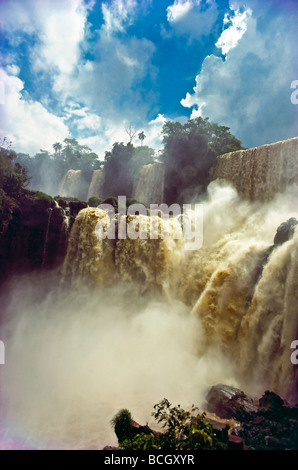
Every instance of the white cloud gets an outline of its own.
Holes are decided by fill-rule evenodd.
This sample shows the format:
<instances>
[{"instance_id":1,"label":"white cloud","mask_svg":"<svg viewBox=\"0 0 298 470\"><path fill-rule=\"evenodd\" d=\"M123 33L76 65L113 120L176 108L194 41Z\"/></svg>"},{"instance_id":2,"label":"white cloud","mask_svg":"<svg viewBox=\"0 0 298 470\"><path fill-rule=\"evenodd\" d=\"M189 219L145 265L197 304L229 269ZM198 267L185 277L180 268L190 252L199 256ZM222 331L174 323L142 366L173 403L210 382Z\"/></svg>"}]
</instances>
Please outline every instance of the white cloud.
<instances>
[{"instance_id":1,"label":"white cloud","mask_svg":"<svg viewBox=\"0 0 298 470\"><path fill-rule=\"evenodd\" d=\"M131 24L135 11L137 4L136 0L112 0L110 5L104 2L102 4L102 12L104 20L104 25L102 30L109 38L113 33L122 32L125 30L125 26Z\"/></svg>"},{"instance_id":2,"label":"white cloud","mask_svg":"<svg viewBox=\"0 0 298 470\"><path fill-rule=\"evenodd\" d=\"M218 9L215 0L208 0L203 7L201 0L175 0L174 3L167 8L167 19L172 28L172 31L177 35L186 36L190 42L195 39L199 39L203 36L209 34L218 16ZM171 34L163 28L162 35L169 38Z\"/></svg>"},{"instance_id":3,"label":"white cloud","mask_svg":"<svg viewBox=\"0 0 298 470\"><path fill-rule=\"evenodd\" d=\"M175 0L173 5L169 6L167 9L167 18L170 23L174 23L177 21L181 20L185 14L189 12L193 8L195 4L199 5L200 1L188 0Z\"/></svg>"},{"instance_id":4,"label":"white cloud","mask_svg":"<svg viewBox=\"0 0 298 470\"><path fill-rule=\"evenodd\" d=\"M16 65L14 64L10 64L6 66L6 71L7 71L9 75L13 75L18 76L20 72L20 68Z\"/></svg>"},{"instance_id":5,"label":"white cloud","mask_svg":"<svg viewBox=\"0 0 298 470\"><path fill-rule=\"evenodd\" d=\"M71 121L71 125L76 127L77 131L86 131L89 133L93 133L94 131L98 131L101 127L101 117L96 114L92 113L87 107L81 107L75 104L65 109L65 121Z\"/></svg>"},{"instance_id":6,"label":"white cloud","mask_svg":"<svg viewBox=\"0 0 298 470\"><path fill-rule=\"evenodd\" d=\"M36 71L56 71L62 73L70 73L77 62L80 54L80 44L84 37L84 30L86 22L87 10L92 4L86 4L81 0L63 0L63 2L56 0L43 0L42 4L37 0L12 0L9 2L3 2L1 9L2 13L1 27L8 34L12 45L17 41L22 42L24 33L37 36L38 40L35 44L31 46L31 63Z\"/></svg>"},{"instance_id":7,"label":"white cloud","mask_svg":"<svg viewBox=\"0 0 298 470\"><path fill-rule=\"evenodd\" d=\"M252 13L250 9L246 11L242 12L238 10L235 10L233 15L226 14L224 20L224 25L229 24L230 22L230 26L223 31L220 37L215 45L222 50L222 53L226 55L230 49L234 48L247 30L247 19Z\"/></svg>"},{"instance_id":8,"label":"white cloud","mask_svg":"<svg viewBox=\"0 0 298 470\"><path fill-rule=\"evenodd\" d=\"M239 12L239 1L237 4L228 29L224 30L217 44L225 54L224 59L215 55L207 56L204 61L200 72L197 76L193 94L189 94L180 102L184 106L193 108L192 118L200 115L220 124L230 127L232 132L248 147L260 145L295 136L297 132L297 110L290 102L290 83L297 73L297 66L295 62L296 50L296 24L295 17L285 9L272 11L272 2L263 3L258 9L259 3L247 1L248 8ZM228 25L226 18L224 27Z\"/></svg>"},{"instance_id":9,"label":"white cloud","mask_svg":"<svg viewBox=\"0 0 298 470\"><path fill-rule=\"evenodd\" d=\"M25 99L22 95L23 83L19 78L14 75L10 75L4 70L0 68L0 83L4 84L5 96L4 104L1 104L0 109L1 114L0 135L7 138L13 142L13 148L17 151L32 154L36 153L41 147L46 150L52 150L52 144L57 141L61 141L68 136L68 129L63 120L63 119L52 114L40 103L29 99Z\"/></svg>"},{"instance_id":10,"label":"white cloud","mask_svg":"<svg viewBox=\"0 0 298 470\"><path fill-rule=\"evenodd\" d=\"M94 60L91 67L86 63L77 64L75 77L70 76L66 81L64 77L60 81L56 80L54 89L61 94L65 101L69 98L82 103L94 113L109 121L121 122L124 116L128 120L134 122L138 119L143 121L154 98L153 92L143 96L142 80L146 78L154 82L156 70L152 63L152 59L156 49L152 42L144 38L129 37L121 38L117 37L103 38L100 31L95 47Z\"/></svg>"},{"instance_id":11,"label":"white cloud","mask_svg":"<svg viewBox=\"0 0 298 470\"><path fill-rule=\"evenodd\" d=\"M80 143L87 145L93 149L98 155L100 159L104 159L105 151L111 149L115 142L122 142L127 143L129 139L126 129L130 124L123 116L121 121L116 122L113 120L103 121L102 119L98 134L81 139L80 138ZM136 136L134 140L134 145L139 145L138 136L137 138L139 132L144 131L146 138L143 144L152 148L157 151L161 149L162 145L162 136L161 132L163 126L166 121L171 120L159 113L156 118L138 128L133 126L136 130Z\"/></svg>"},{"instance_id":12,"label":"white cloud","mask_svg":"<svg viewBox=\"0 0 298 470\"><path fill-rule=\"evenodd\" d=\"M38 18L40 28L39 39L42 43L34 48L33 62L35 70L43 70L48 71L52 68L57 69L58 72L67 74L72 72L80 57L80 44L84 38L84 33L86 18L86 9L82 7L80 0L69 0L62 3L63 7L49 8L40 8Z\"/></svg>"},{"instance_id":13,"label":"white cloud","mask_svg":"<svg viewBox=\"0 0 298 470\"><path fill-rule=\"evenodd\" d=\"M162 129L165 122L169 120L164 115L160 114L158 114L158 116L147 124L144 129L146 137L145 144L154 149L157 150L161 149L162 145Z\"/></svg>"},{"instance_id":14,"label":"white cloud","mask_svg":"<svg viewBox=\"0 0 298 470\"><path fill-rule=\"evenodd\" d=\"M51 88L41 88L38 94L41 102L31 100L26 94L26 86L19 78L14 82L9 78L10 85L14 85L10 95L10 101L15 103L14 107L5 110L5 131L17 145L22 144L21 151L36 152L36 141L45 148L57 140L63 140L70 129L83 142L93 142L95 151L101 155L116 141L126 141L125 122L131 122L136 126L145 119L154 93L144 99L141 83L145 77L154 80L156 70L150 63L156 48L148 39L119 35L135 20L137 0L115 0L101 3L104 21L99 31L93 33L92 61L83 59L82 48L87 46L86 40L88 35L87 10L93 5L92 1L88 4L82 0L46 0L41 3L37 0L12 0L5 10L6 22L4 27L13 45L25 32L31 35L28 51L32 79L41 71ZM47 111L52 102L53 97L59 101L59 117ZM6 69L10 75L19 75L20 69L14 65L7 65ZM49 131L36 133L36 128L44 126L47 117L49 121ZM42 114L36 125L38 113ZM34 115L29 117L30 109Z\"/></svg>"}]
</instances>

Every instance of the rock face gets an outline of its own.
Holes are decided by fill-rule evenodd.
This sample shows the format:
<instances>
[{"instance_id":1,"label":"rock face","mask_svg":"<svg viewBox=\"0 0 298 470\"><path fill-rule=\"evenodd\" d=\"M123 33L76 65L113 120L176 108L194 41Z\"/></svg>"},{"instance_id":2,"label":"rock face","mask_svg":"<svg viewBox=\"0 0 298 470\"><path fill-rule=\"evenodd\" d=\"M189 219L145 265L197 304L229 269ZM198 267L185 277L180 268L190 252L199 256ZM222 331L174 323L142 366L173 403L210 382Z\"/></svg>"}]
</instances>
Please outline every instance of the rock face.
<instances>
[{"instance_id":1,"label":"rock face","mask_svg":"<svg viewBox=\"0 0 298 470\"><path fill-rule=\"evenodd\" d=\"M211 387L206 397L207 404L206 406L206 410L215 414L221 418L229 419L233 418L237 420L241 420L244 414L257 411L257 408L252 399L246 396L240 389L230 386L222 384L219 384Z\"/></svg>"},{"instance_id":2,"label":"rock face","mask_svg":"<svg viewBox=\"0 0 298 470\"><path fill-rule=\"evenodd\" d=\"M15 273L19 274L29 271L41 268L46 269L52 269L60 265L63 261L66 253L69 233L70 229L75 218L79 211L88 205L79 201L67 201L62 199L57 202L51 198L41 193L28 192L24 198L20 201L19 208L15 210L9 223L4 232L0 233L0 262L1 268L0 279L0 283L7 279L11 275Z\"/></svg>"},{"instance_id":3,"label":"rock face","mask_svg":"<svg viewBox=\"0 0 298 470\"><path fill-rule=\"evenodd\" d=\"M262 397L257 400L247 397L241 390L227 385L219 384L210 388L206 396L206 400L205 409L210 412L215 413L218 417L226 419L237 419L238 425L229 432L228 441L228 449L255 449L260 450L264 449L269 450L277 449L282 450L286 449L297 450L298 446L298 405L291 407L278 395L271 391L265 391Z\"/></svg>"},{"instance_id":4,"label":"rock face","mask_svg":"<svg viewBox=\"0 0 298 470\"><path fill-rule=\"evenodd\" d=\"M296 218L292 217L278 227L274 240L274 245L280 245L286 242L292 238L294 234L296 226L298 222Z\"/></svg>"}]
</instances>

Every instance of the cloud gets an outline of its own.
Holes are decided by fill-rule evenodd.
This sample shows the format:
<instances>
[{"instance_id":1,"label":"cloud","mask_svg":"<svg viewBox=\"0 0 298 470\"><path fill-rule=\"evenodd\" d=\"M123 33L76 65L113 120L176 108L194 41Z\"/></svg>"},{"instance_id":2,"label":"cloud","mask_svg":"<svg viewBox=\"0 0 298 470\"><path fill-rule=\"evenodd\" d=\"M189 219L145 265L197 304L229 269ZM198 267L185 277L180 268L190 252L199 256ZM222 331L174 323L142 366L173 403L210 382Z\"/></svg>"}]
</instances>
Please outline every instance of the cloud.
<instances>
[{"instance_id":1,"label":"cloud","mask_svg":"<svg viewBox=\"0 0 298 470\"><path fill-rule=\"evenodd\" d=\"M181 103L185 107L193 108L192 117L201 116L208 117L213 121L230 127L232 132L248 147L256 146L295 136L297 132L297 111L290 100L290 83L298 75L295 58L296 54L296 20L292 12L287 13L287 9L273 8L274 1L263 3L259 8L259 2L250 1L246 9L240 9L240 2L234 3L235 10L231 9L230 15L225 17L224 24L224 29L216 44L225 57L219 57L213 54L205 58L200 71L196 78L196 83L193 94L188 93Z\"/></svg>"},{"instance_id":2,"label":"cloud","mask_svg":"<svg viewBox=\"0 0 298 470\"><path fill-rule=\"evenodd\" d=\"M31 64L35 71L44 71L55 70L62 73L69 73L73 68L78 60L80 52L79 46L84 37L84 30L86 23L87 12L92 4L86 4L81 0L63 0L63 2L56 0L44 0L41 7L39 0L12 0L9 2L3 2L1 9L2 15L1 26L8 36L11 43L15 45L16 41L20 42L24 41L24 35L31 36L30 43L30 56Z\"/></svg>"},{"instance_id":3,"label":"cloud","mask_svg":"<svg viewBox=\"0 0 298 470\"><path fill-rule=\"evenodd\" d=\"M141 85L144 79L154 82L156 70L151 61L156 49L153 43L146 39L124 34L136 17L137 2L133 0L115 0L101 3L103 22L99 30L93 30L91 42L88 20L88 11L96 5L94 1L73 0L55 1L45 0L42 4L37 0L12 0L1 5L6 21L2 21L2 26L13 50L17 50L22 42L26 48L27 56L25 64L18 60L17 54L10 54L12 62L19 65L10 65L5 68L10 75L21 76L22 80L17 79L10 99L15 103L21 115L27 115L31 109L36 114L38 108L42 114L40 126L48 115L50 132L47 133L46 142L53 138L52 142L65 138L69 131L75 136L79 135L80 142L92 139L96 146L95 150L102 156L112 138L124 140L123 131L128 120L136 126L146 119L152 100L156 98L152 91L148 91ZM17 117L13 125L12 110L7 109L5 130L23 151L36 150L36 142L41 142L40 135L36 134L34 125L30 128L29 123L35 122L35 117L26 120L26 145L23 130L25 126ZM32 90L33 101L26 93L28 89ZM51 132L56 125L60 132ZM27 71L22 75L26 65ZM28 76L31 83L27 85ZM11 76L8 83L12 84ZM2 57L2 64L6 62Z\"/></svg>"},{"instance_id":4,"label":"cloud","mask_svg":"<svg viewBox=\"0 0 298 470\"><path fill-rule=\"evenodd\" d=\"M174 23L182 19L195 5L199 5L201 1L185 0L175 0L173 5L169 6L167 9L167 18L170 23Z\"/></svg>"},{"instance_id":5,"label":"cloud","mask_svg":"<svg viewBox=\"0 0 298 470\"><path fill-rule=\"evenodd\" d=\"M107 23L104 23L94 39L91 52L93 56L92 61L82 59L77 65L73 73L68 76L57 77L54 84L54 90L66 103L69 98L82 103L92 112L107 120L122 121L124 117L138 125L136 120L141 121L145 119L152 105L158 98L153 91L158 69L152 63L156 48L152 41L145 38L121 34L117 31L121 27L111 26L114 22L108 24L109 34L107 34ZM151 90L143 84L144 80L152 84ZM124 15L122 9L121 11L125 19L128 13Z\"/></svg>"},{"instance_id":6,"label":"cloud","mask_svg":"<svg viewBox=\"0 0 298 470\"><path fill-rule=\"evenodd\" d=\"M65 109L65 120L71 120L71 124L76 127L79 131L83 131L92 132L99 130L101 126L101 119L98 115L93 113L86 107L82 107L77 104L73 104Z\"/></svg>"},{"instance_id":7,"label":"cloud","mask_svg":"<svg viewBox=\"0 0 298 470\"><path fill-rule=\"evenodd\" d=\"M135 11L137 4L136 0L113 0L110 5L104 2L102 4L102 12L104 20L104 24L102 30L109 37L114 33L124 32L126 27L131 24L132 24Z\"/></svg>"},{"instance_id":8,"label":"cloud","mask_svg":"<svg viewBox=\"0 0 298 470\"><path fill-rule=\"evenodd\" d=\"M0 83L2 83L5 91L4 98L4 103L0 105L1 120L0 125L0 135L7 138L12 141L14 150L26 153L33 154L40 150L41 145L44 150L51 150L54 142L63 140L68 134L68 129L62 118L50 113L41 103L22 96L24 85L22 81L15 75L9 75L4 69L0 69Z\"/></svg>"},{"instance_id":9,"label":"cloud","mask_svg":"<svg viewBox=\"0 0 298 470\"><path fill-rule=\"evenodd\" d=\"M171 27L174 34L180 36L186 36L189 42L200 39L204 36L210 34L218 16L218 10L216 2L213 0L207 0L206 2L202 2L202 0L175 0L174 3L167 8L167 20ZM163 37L171 37L170 32L163 29Z\"/></svg>"},{"instance_id":10,"label":"cloud","mask_svg":"<svg viewBox=\"0 0 298 470\"><path fill-rule=\"evenodd\" d=\"M224 25L229 24L229 27L223 31L220 37L215 45L219 48L221 48L223 54L226 55L232 48L236 47L239 41L247 30L247 19L252 13L250 9L246 11L242 12L240 10L236 10L231 14L226 13L224 19Z\"/></svg>"}]
</instances>

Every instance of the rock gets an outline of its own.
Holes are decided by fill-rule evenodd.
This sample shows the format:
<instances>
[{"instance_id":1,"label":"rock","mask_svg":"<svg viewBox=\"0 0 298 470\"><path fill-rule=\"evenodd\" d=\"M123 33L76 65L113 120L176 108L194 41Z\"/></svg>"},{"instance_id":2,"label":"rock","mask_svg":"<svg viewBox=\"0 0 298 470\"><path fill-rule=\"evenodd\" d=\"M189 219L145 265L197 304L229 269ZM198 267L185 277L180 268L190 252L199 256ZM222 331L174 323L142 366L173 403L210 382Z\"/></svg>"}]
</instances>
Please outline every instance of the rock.
<instances>
[{"instance_id":1,"label":"rock","mask_svg":"<svg viewBox=\"0 0 298 470\"><path fill-rule=\"evenodd\" d=\"M244 445L243 440L241 437L233 435L230 435L228 439L228 450L242 450L244 449Z\"/></svg>"},{"instance_id":2,"label":"rock","mask_svg":"<svg viewBox=\"0 0 298 470\"><path fill-rule=\"evenodd\" d=\"M79 213L79 211L87 207L88 206L87 203L86 203L82 201L69 201L70 215L74 217Z\"/></svg>"},{"instance_id":3,"label":"rock","mask_svg":"<svg viewBox=\"0 0 298 470\"><path fill-rule=\"evenodd\" d=\"M0 234L0 285L15 273L21 274L41 269L55 269L60 267L63 262L67 250L68 238L72 225L79 211L88 206L85 202L77 200L65 200L60 197L59 202L55 201L52 197L40 192L28 190L24 195L13 212L10 220L4 232Z\"/></svg>"},{"instance_id":4,"label":"rock","mask_svg":"<svg viewBox=\"0 0 298 470\"><path fill-rule=\"evenodd\" d=\"M218 420L210 418L211 417L206 417L204 421L210 424L211 424L217 438L223 442L228 442L228 434L230 427L227 423L218 421Z\"/></svg>"},{"instance_id":5,"label":"rock","mask_svg":"<svg viewBox=\"0 0 298 470\"><path fill-rule=\"evenodd\" d=\"M252 399L246 396L240 389L230 386L222 384L219 384L212 387L207 394L206 399L206 410L215 414L220 418L241 420L245 414L249 413L256 412L257 408Z\"/></svg>"},{"instance_id":6,"label":"rock","mask_svg":"<svg viewBox=\"0 0 298 470\"><path fill-rule=\"evenodd\" d=\"M274 239L274 245L280 245L286 242L292 238L294 234L296 226L298 222L296 218L292 217L285 222L281 224L280 225L277 229Z\"/></svg>"},{"instance_id":7,"label":"rock","mask_svg":"<svg viewBox=\"0 0 298 470\"><path fill-rule=\"evenodd\" d=\"M259 399L259 409L263 411L274 410L279 410L283 407L284 403L284 400L278 395L273 392L269 391L265 391L264 395Z\"/></svg>"}]
</instances>

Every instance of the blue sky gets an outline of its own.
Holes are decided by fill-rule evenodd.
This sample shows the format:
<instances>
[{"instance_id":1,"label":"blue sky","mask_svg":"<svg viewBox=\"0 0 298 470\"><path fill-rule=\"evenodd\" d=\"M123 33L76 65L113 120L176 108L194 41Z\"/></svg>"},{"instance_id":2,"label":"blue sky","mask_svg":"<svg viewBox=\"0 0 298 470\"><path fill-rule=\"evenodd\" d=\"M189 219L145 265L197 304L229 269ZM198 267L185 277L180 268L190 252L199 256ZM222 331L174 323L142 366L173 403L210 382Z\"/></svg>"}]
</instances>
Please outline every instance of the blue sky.
<instances>
[{"instance_id":1,"label":"blue sky","mask_svg":"<svg viewBox=\"0 0 298 470\"><path fill-rule=\"evenodd\" d=\"M0 137L9 137L15 150L33 154L41 148L51 150L52 144L71 136L95 150L102 157L115 141L128 141L126 130L131 124L138 132L144 129L146 136L145 143L157 149L161 146L161 130L165 120L178 120L182 122L200 115L229 128L245 146L252 147L296 136L298 125L298 106L291 102L291 82L298 80L297 57L297 38L298 0L292 0L105 0L0 0L1 47L0 56Z\"/></svg>"}]
</instances>

